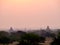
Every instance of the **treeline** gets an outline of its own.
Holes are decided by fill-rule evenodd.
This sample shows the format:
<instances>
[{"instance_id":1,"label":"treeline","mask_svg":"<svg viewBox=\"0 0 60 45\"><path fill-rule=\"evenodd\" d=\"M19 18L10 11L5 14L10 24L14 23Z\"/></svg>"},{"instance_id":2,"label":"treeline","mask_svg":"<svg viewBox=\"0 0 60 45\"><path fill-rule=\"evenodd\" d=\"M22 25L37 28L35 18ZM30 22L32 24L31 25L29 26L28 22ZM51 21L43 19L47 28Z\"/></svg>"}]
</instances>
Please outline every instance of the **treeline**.
<instances>
[{"instance_id":1,"label":"treeline","mask_svg":"<svg viewBox=\"0 0 60 45\"><path fill-rule=\"evenodd\" d=\"M41 45L41 43L44 43L46 38L46 37L50 37L53 38L53 42L50 43L50 45L60 45L60 31L57 35L57 36L53 33L48 33L50 32L45 33L44 32L45 36L41 36L43 35L43 31L41 35L35 34L37 33L30 32L26 33L28 32L21 31L9 32L4 31L0 31L0 44L7 45L10 43L12 43L16 41L20 43L16 45Z\"/></svg>"},{"instance_id":2,"label":"treeline","mask_svg":"<svg viewBox=\"0 0 60 45\"><path fill-rule=\"evenodd\" d=\"M12 43L16 41L20 43L16 45L38 45L40 43L45 41L45 38L40 36L36 34L31 33L27 33L22 31L10 32L0 31L0 44L7 45L10 43Z\"/></svg>"}]
</instances>

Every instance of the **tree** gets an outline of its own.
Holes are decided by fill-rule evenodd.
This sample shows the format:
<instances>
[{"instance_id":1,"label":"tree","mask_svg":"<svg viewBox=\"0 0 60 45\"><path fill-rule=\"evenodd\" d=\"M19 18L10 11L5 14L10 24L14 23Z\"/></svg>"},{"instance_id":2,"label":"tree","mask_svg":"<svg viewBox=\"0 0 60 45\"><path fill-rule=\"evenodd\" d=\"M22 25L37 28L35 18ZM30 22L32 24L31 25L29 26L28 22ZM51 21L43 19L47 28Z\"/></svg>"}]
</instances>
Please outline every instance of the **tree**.
<instances>
[{"instance_id":1,"label":"tree","mask_svg":"<svg viewBox=\"0 0 60 45\"><path fill-rule=\"evenodd\" d=\"M0 38L5 36L6 37L10 36L9 35L9 33L5 31L0 31Z\"/></svg>"},{"instance_id":2,"label":"tree","mask_svg":"<svg viewBox=\"0 0 60 45\"><path fill-rule=\"evenodd\" d=\"M23 35L20 40L20 43L17 45L39 45L39 43L44 41L46 39L35 34L29 33L24 35Z\"/></svg>"},{"instance_id":3,"label":"tree","mask_svg":"<svg viewBox=\"0 0 60 45\"><path fill-rule=\"evenodd\" d=\"M0 39L0 43L4 45L7 44L11 43L10 42L10 39L7 37L1 37Z\"/></svg>"},{"instance_id":4,"label":"tree","mask_svg":"<svg viewBox=\"0 0 60 45\"><path fill-rule=\"evenodd\" d=\"M20 37L25 34L27 33L22 31L21 31L18 31L10 33L10 36L9 37L12 42L15 41L19 41Z\"/></svg>"},{"instance_id":5,"label":"tree","mask_svg":"<svg viewBox=\"0 0 60 45\"><path fill-rule=\"evenodd\" d=\"M57 39L55 36L54 41L50 44L53 45L60 45L60 31L57 36Z\"/></svg>"}]
</instances>

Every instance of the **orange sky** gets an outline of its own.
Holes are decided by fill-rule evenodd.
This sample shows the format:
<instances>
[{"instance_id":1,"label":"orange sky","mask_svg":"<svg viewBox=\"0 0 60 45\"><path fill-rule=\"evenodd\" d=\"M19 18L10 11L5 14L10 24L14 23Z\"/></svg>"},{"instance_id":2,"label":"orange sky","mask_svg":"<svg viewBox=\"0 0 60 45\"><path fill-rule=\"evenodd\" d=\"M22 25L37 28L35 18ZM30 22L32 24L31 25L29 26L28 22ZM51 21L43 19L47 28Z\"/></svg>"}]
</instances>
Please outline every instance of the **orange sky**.
<instances>
[{"instance_id":1,"label":"orange sky","mask_svg":"<svg viewBox=\"0 0 60 45\"><path fill-rule=\"evenodd\" d=\"M15 28L25 28L25 27L30 29L31 28L43 28L47 26L48 25L52 27L50 28L60 28L60 0L0 0L0 28L3 29L9 28L11 26Z\"/></svg>"}]
</instances>

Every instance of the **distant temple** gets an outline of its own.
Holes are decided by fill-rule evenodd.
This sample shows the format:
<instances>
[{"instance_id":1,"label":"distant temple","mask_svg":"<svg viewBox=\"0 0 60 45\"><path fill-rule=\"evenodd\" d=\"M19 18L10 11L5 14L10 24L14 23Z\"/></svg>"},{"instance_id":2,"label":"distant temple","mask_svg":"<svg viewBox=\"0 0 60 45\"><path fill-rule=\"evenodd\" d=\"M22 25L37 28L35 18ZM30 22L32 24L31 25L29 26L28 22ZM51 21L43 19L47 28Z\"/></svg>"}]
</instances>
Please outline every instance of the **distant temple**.
<instances>
[{"instance_id":1,"label":"distant temple","mask_svg":"<svg viewBox=\"0 0 60 45\"><path fill-rule=\"evenodd\" d=\"M9 32L14 32L14 29L11 27L10 26Z\"/></svg>"},{"instance_id":2,"label":"distant temple","mask_svg":"<svg viewBox=\"0 0 60 45\"><path fill-rule=\"evenodd\" d=\"M46 29L49 30L50 30L50 27L48 25Z\"/></svg>"},{"instance_id":3,"label":"distant temple","mask_svg":"<svg viewBox=\"0 0 60 45\"><path fill-rule=\"evenodd\" d=\"M46 29L49 33L51 30L49 26L48 25Z\"/></svg>"}]
</instances>

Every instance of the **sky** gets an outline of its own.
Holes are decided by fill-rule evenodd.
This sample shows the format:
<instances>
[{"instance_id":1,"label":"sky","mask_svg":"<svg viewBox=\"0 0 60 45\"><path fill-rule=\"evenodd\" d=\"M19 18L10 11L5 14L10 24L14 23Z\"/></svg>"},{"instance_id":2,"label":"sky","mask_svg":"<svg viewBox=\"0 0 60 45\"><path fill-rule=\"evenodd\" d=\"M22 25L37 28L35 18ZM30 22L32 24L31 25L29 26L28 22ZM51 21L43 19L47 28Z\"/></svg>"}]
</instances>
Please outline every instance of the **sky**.
<instances>
[{"instance_id":1,"label":"sky","mask_svg":"<svg viewBox=\"0 0 60 45\"><path fill-rule=\"evenodd\" d=\"M26 28L31 29L29 28L33 29L44 28L46 28L46 26L50 26L52 28L60 28L60 0L0 0L0 29L8 29L10 27L22 29L22 28Z\"/></svg>"}]
</instances>

